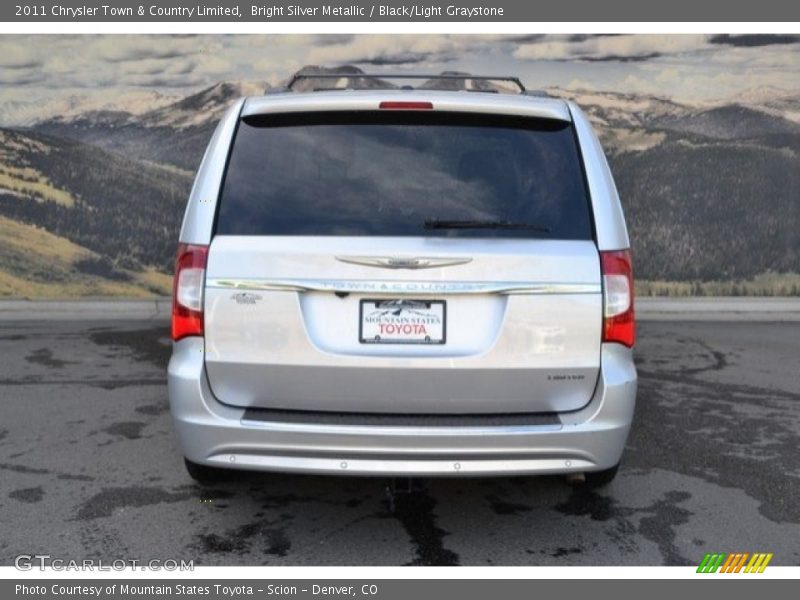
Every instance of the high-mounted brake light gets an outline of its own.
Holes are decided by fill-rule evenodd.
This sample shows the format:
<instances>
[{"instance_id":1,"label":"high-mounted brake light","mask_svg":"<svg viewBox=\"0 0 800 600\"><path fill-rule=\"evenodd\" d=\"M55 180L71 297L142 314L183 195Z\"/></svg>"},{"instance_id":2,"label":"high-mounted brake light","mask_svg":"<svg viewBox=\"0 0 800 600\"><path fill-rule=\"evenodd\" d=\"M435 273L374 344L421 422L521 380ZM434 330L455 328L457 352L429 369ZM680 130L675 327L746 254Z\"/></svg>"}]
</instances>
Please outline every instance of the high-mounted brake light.
<instances>
[{"instance_id":1,"label":"high-mounted brake light","mask_svg":"<svg viewBox=\"0 0 800 600\"><path fill-rule=\"evenodd\" d=\"M379 104L379 109L392 110L430 110L434 108L432 102L413 101L384 101Z\"/></svg>"},{"instance_id":2,"label":"high-mounted brake light","mask_svg":"<svg viewBox=\"0 0 800 600\"><path fill-rule=\"evenodd\" d=\"M628 347L633 347L635 339L634 293L631 256L629 250L600 252L603 282L604 317L603 330L603 341L620 343Z\"/></svg>"},{"instance_id":3,"label":"high-mounted brake light","mask_svg":"<svg viewBox=\"0 0 800 600\"><path fill-rule=\"evenodd\" d=\"M201 245L179 244L176 258L173 291L172 316L172 340L177 341L188 336L203 336L203 295L208 246Z\"/></svg>"}]
</instances>

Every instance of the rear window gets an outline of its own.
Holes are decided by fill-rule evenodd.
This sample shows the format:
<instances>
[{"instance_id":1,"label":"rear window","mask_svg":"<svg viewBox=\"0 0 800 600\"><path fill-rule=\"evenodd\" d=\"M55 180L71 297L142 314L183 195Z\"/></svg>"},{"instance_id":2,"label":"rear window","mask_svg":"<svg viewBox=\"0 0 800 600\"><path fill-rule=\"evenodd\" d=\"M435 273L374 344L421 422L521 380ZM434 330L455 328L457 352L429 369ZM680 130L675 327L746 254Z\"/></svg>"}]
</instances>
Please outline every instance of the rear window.
<instances>
[{"instance_id":1,"label":"rear window","mask_svg":"<svg viewBox=\"0 0 800 600\"><path fill-rule=\"evenodd\" d=\"M553 120L432 112L361 112L276 115L243 118L239 124L224 180L215 233L227 235L425 236L592 239L589 203L571 124ZM453 224L480 223L483 227L449 227ZM503 223L498 229L486 223Z\"/></svg>"}]
</instances>

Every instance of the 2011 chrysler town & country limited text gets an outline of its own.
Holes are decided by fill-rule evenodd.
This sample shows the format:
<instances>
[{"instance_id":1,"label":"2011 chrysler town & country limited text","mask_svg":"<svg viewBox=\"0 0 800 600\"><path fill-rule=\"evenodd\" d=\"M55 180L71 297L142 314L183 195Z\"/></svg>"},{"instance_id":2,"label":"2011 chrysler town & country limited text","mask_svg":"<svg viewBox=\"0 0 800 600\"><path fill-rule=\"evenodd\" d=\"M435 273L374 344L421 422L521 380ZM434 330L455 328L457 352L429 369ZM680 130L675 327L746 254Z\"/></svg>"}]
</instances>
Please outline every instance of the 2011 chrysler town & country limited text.
<instances>
[{"instance_id":1,"label":"2011 chrysler town & country limited text","mask_svg":"<svg viewBox=\"0 0 800 600\"><path fill-rule=\"evenodd\" d=\"M571 102L530 94L514 79L473 77L461 90L437 89L435 76L419 87L382 85L374 78L370 89L291 90L237 101L222 119L206 151L185 212L176 264L169 385L171 412L190 474L197 479L212 478L226 469L402 476L572 474L598 485L614 478L631 424L635 400L633 281L627 232L615 185L601 148L584 114ZM520 93L489 93L488 79L518 84Z\"/></svg>"}]
</instances>

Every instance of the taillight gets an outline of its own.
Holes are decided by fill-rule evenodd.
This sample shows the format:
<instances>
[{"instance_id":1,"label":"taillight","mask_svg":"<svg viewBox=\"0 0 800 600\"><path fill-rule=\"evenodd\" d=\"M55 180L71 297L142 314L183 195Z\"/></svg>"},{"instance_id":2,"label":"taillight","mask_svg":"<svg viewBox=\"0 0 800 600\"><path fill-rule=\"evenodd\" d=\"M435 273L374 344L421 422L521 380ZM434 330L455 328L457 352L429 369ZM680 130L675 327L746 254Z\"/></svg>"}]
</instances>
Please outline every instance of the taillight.
<instances>
[{"instance_id":1,"label":"taillight","mask_svg":"<svg viewBox=\"0 0 800 600\"><path fill-rule=\"evenodd\" d=\"M172 340L177 341L188 336L203 336L203 295L208 246L185 244L179 244L176 258L173 291L172 316Z\"/></svg>"},{"instance_id":2,"label":"taillight","mask_svg":"<svg viewBox=\"0 0 800 600\"><path fill-rule=\"evenodd\" d=\"M635 339L634 294L631 255L629 250L600 252L603 280L604 321L603 326L603 341L620 343L628 347L633 347Z\"/></svg>"}]
</instances>

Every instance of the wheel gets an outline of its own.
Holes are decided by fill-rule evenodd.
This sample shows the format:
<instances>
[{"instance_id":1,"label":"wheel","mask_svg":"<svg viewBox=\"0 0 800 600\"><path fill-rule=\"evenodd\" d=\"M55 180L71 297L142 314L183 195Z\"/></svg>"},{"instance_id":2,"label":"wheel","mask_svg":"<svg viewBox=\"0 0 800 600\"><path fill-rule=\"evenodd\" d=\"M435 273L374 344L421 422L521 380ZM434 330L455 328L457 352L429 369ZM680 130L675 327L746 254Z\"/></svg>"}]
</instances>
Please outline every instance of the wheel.
<instances>
[{"instance_id":1,"label":"wheel","mask_svg":"<svg viewBox=\"0 0 800 600\"><path fill-rule=\"evenodd\" d=\"M585 472L585 486L590 489L602 487L612 482L616 476L619 469L619 464L605 470L590 472Z\"/></svg>"},{"instance_id":2,"label":"wheel","mask_svg":"<svg viewBox=\"0 0 800 600\"><path fill-rule=\"evenodd\" d=\"M214 483L229 480L231 475L229 470L211 467L193 462L184 458L186 469L191 478L200 483Z\"/></svg>"}]
</instances>

